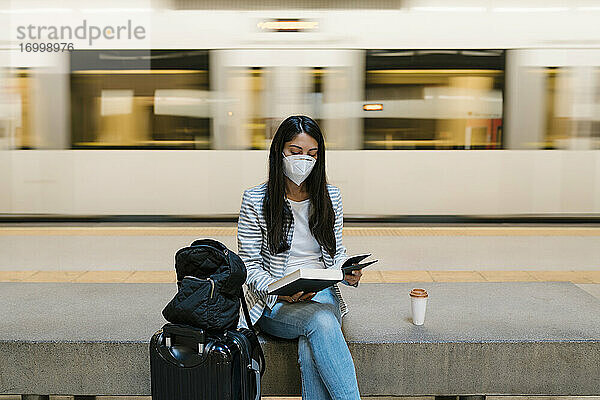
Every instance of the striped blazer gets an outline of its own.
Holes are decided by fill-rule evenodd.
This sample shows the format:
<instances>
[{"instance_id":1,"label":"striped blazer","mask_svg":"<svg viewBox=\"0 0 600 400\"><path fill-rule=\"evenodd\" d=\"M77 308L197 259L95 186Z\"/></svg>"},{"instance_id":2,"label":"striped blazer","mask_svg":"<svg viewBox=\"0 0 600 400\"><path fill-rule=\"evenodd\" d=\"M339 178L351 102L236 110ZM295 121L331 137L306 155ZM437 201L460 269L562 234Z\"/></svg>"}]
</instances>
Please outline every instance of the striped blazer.
<instances>
[{"instance_id":1,"label":"striped blazer","mask_svg":"<svg viewBox=\"0 0 600 400\"><path fill-rule=\"evenodd\" d=\"M265 306L272 308L277 300L277 295L267 295L267 288L269 284L284 276L285 268L289 257L290 249L275 255L271 254L267 246L266 234L267 230L263 212L263 200L267 190L267 181L244 191L238 220L237 237L238 254L245 264L247 271L247 278L244 286L244 296L248 305L251 322L255 324L262 314ZM341 190L334 185L326 184L335 214L334 232L336 241L336 251L333 259L322 245L320 261L324 261L325 268L340 269L342 264L348 257L346 250L342 243L343 213ZM343 317L348 311L347 306L341 295L339 287L336 283L333 290L339 300L340 313ZM293 235L294 221L292 216L291 224L287 239L291 245ZM243 311L241 312L237 327L247 327ZM291 208L286 196L286 201ZM346 281L341 282L348 285Z\"/></svg>"}]
</instances>

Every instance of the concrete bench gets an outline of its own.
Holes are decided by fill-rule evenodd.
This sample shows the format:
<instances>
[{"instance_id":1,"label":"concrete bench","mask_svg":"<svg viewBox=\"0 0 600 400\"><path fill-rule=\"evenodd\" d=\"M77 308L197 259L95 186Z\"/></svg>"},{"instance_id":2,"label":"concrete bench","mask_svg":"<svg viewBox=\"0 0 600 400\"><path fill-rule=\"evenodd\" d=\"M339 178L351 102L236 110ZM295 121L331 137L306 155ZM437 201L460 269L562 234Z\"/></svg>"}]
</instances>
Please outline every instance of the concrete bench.
<instances>
[{"instance_id":1,"label":"concrete bench","mask_svg":"<svg viewBox=\"0 0 600 400\"><path fill-rule=\"evenodd\" d=\"M356 365L362 396L472 395L600 395L600 300L570 282L469 282L465 283L426 283L362 284L357 289L339 285L351 311L343 320L343 329ZM76 283L0 283L0 394L62 395L150 395L149 339L165 322L160 311L175 293L176 284ZM300 379L297 357L297 341L261 336L268 369L263 379L263 395L300 395ZM412 287L425 287L430 294L425 325L416 327L411 323L408 293Z\"/></svg>"}]
</instances>

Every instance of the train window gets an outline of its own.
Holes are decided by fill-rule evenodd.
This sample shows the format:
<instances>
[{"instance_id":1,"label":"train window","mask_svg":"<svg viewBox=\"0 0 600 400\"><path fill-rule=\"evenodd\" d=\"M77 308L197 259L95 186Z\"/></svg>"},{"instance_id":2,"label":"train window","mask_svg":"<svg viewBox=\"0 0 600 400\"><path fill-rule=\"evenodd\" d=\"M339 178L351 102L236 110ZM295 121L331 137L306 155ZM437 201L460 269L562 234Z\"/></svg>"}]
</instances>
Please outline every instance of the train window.
<instances>
[{"instance_id":1,"label":"train window","mask_svg":"<svg viewBox=\"0 0 600 400\"><path fill-rule=\"evenodd\" d=\"M564 66L558 67L553 66L540 69L544 75L545 87L545 130L542 143L537 147L545 149L589 149L600 148L600 122L594 110L600 102L600 68L588 66ZM534 71L541 71L537 67Z\"/></svg>"},{"instance_id":2,"label":"train window","mask_svg":"<svg viewBox=\"0 0 600 400\"><path fill-rule=\"evenodd\" d=\"M502 132L505 55L503 50L390 50L378 49L366 51L365 104L376 104L380 106L363 108L363 149L502 149Z\"/></svg>"},{"instance_id":3,"label":"train window","mask_svg":"<svg viewBox=\"0 0 600 400\"><path fill-rule=\"evenodd\" d=\"M72 148L149 149L211 149L211 129L208 54L207 50L77 50L71 53L71 144Z\"/></svg>"},{"instance_id":4,"label":"train window","mask_svg":"<svg viewBox=\"0 0 600 400\"><path fill-rule=\"evenodd\" d=\"M0 71L0 104L5 106L0 108L0 150L9 148L24 149L33 149L34 145L35 139L32 135L30 112L31 96L31 85L30 72L28 68L17 68L10 70Z\"/></svg>"}]
</instances>

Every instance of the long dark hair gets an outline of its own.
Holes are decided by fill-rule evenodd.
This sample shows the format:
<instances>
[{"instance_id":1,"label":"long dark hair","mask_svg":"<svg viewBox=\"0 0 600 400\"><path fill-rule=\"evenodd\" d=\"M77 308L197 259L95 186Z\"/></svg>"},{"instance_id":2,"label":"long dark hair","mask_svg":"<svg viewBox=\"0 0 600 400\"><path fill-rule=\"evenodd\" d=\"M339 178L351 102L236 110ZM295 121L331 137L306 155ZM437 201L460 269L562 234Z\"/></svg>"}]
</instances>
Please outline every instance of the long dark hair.
<instances>
[{"instance_id":1,"label":"long dark hair","mask_svg":"<svg viewBox=\"0 0 600 400\"><path fill-rule=\"evenodd\" d=\"M311 211L309 217L309 227L312 234L320 245L333 257L335 253L336 246L334 230L335 215L327 187L327 182L325 170L325 147L322 133L317 123L309 117L302 115L295 115L287 118L280 124L270 145L268 183L263 205L264 215L267 227L267 236L268 248L272 254L277 254L291 248L291 238L288 239L293 214L286 201L286 188L283 161L283 154L284 144L303 132L314 138L318 144L316 163L311 172L305 181L306 190L308 191L311 205Z\"/></svg>"}]
</instances>

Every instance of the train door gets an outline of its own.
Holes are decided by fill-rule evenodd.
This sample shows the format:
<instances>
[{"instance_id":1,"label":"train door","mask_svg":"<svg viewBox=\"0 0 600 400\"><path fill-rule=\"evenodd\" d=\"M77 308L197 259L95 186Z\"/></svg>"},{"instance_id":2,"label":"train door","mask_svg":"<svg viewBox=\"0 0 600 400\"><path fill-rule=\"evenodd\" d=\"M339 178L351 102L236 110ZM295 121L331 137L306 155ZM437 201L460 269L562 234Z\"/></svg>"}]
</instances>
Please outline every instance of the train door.
<instances>
[{"instance_id":1,"label":"train door","mask_svg":"<svg viewBox=\"0 0 600 400\"><path fill-rule=\"evenodd\" d=\"M361 102L364 97L364 51L348 49L228 49L212 51L210 55L210 78L213 95L213 135L212 142L215 149L268 149L272 138L280 122L290 115L305 114L316 120L323 131L328 149L358 149L362 147Z\"/></svg>"}]
</instances>

